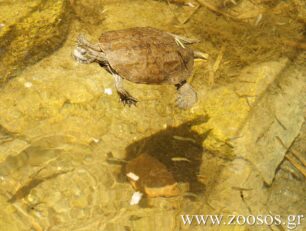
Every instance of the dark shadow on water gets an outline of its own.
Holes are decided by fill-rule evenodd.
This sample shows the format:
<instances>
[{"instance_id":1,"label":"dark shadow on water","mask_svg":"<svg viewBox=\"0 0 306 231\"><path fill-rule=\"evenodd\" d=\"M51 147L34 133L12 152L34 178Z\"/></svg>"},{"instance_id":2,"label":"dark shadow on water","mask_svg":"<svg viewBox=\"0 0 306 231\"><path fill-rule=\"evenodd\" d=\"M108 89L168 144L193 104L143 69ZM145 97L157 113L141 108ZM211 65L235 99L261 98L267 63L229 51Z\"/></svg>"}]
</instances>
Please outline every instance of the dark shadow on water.
<instances>
[{"instance_id":1,"label":"dark shadow on water","mask_svg":"<svg viewBox=\"0 0 306 231\"><path fill-rule=\"evenodd\" d=\"M199 134L190 128L194 125L201 124L207 122L209 118L203 117L199 117L195 119L184 123L177 127L169 127L161 131L150 136L137 141L126 147L126 160L129 161L144 153L150 154L164 164L173 175L177 182L188 182L190 185L190 191L196 193L204 192L204 186L197 179L197 175L199 174L200 166L202 161L203 149L202 144L208 134L208 132L204 134ZM124 165L122 169L122 174L124 174Z\"/></svg>"}]
</instances>

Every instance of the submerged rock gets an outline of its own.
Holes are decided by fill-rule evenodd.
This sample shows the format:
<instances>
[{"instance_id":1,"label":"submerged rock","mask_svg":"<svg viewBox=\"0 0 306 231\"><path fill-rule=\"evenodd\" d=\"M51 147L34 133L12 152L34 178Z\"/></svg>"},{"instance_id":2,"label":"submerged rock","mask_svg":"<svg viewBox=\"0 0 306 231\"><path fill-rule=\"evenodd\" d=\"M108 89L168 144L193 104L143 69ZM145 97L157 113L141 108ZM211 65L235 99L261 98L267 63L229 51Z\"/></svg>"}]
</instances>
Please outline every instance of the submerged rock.
<instances>
[{"instance_id":1,"label":"submerged rock","mask_svg":"<svg viewBox=\"0 0 306 231\"><path fill-rule=\"evenodd\" d=\"M9 17L5 27L2 28L0 32L0 82L4 82L8 79L16 75L25 68L28 64L32 64L51 53L61 45L65 39L69 28L68 17L69 10L67 1L63 0L58 0L54 1L39 1L39 3L31 2L29 7L24 6L24 4L19 4L11 3L7 6L8 10L4 12L10 14L18 8L16 15L20 17L13 16ZM13 8L15 10L9 10Z\"/></svg>"},{"instance_id":2,"label":"submerged rock","mask_svg":"<svg viewBox=\"0 0 306 231\"><path fill-rule=\"evenodd\" d=\"M129 162L126 166L126 174L131 184L135 190L140 191L144 193L149 197L168 197L180 195L180 191L176 182L172 174L168 171L167 167L158 160L148 154L142 154L137 157Z\"/></svg>"},{"instance_id":3,"label":"submerged rock","mask_svg":"<svg viewBox=\"0 0 306 231\"><path fill-rule=\"evenodd\" d=\"M193 128L199 133L210 131L209 134L203 143L205 148L217 154L227 158L232 158L237 155L234 153L235 143L241 135L239 133L251 114L253 109L263 96L271 84L275 81L290 62L285 58L281 58L281 59L273 61L258 63L247 67L241 70L236 82L211 89L203 88L199 91L199 98L202 99L198 107L195 107L193 112L196 114L200 114L206 112L209 119L207 123ZM269 102L271 103L265 107L272 107L275 102ZM257 127L261 127L260 123Z\"/></svg>"}]
</instances>

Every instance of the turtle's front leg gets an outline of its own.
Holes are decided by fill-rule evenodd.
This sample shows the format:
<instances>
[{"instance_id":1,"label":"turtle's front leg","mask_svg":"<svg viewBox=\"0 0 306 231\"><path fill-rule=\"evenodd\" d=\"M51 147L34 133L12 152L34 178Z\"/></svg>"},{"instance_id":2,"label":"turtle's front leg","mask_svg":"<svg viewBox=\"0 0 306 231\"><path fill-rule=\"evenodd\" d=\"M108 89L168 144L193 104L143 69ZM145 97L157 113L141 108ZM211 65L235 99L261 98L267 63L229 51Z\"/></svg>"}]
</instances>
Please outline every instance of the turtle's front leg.
<instances>
[{"instance_id":1,"label":"turtle's front leg","mask_svg":"<svg viewBox=\"0 0 306 231\"><path fill-rule=\"evenodd\" d=\"M121 101L124 105L129 105L127 106L135 105L135 107L138 100L132 96L124 89L123 84L123 78L120 76L114 73L112 74L114 78L115 84L116 89Z\"/></svg>"}]
</instances>

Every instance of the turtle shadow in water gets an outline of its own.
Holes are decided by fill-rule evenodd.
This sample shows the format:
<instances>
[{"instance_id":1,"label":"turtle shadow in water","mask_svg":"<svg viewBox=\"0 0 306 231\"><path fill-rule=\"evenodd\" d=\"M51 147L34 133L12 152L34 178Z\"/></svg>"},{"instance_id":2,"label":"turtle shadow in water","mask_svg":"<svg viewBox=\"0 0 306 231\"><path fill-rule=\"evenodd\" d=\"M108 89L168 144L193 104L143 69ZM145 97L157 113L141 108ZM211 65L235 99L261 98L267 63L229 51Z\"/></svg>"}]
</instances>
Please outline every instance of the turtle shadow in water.
<instances>
[{"instance_id":1,"label":"turtle shadow in water","mask_svg":"<svg viewBox=\"0 0 306 231\"><path fill-rule=\"evenodd\" d=\"M177 182L187 182L190 186L190 192L197 193L203 192L205 188L203 184L199 182L197 176L199 172L202 160L203 150L202 144L209 132L203 134L199 134L190 128L194 125L201 124L208 121L208 117L198 117L198 118L188 121L176 127L169 127L159 132L135 142L126 147L126 160L128 161L132 160L141 154L146 153L163 163L171 173ZM125 166L122 167L121 176L125 173Z\"/></svg>"}]
</instances>

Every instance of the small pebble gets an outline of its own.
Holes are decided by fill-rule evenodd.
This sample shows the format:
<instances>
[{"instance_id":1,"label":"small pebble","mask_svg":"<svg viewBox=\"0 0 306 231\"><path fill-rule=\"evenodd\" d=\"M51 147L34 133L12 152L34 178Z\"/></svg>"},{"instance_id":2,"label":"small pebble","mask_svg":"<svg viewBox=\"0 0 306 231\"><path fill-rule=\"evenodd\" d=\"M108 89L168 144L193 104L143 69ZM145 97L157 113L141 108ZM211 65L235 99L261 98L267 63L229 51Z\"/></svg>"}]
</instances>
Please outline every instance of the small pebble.
<instances>
[{"instance_id":1,"label":"small pebble","mask_svg":"<svg viewBox=\"0 0 306 231\"><path fill-rule=\"evenodd\" d=\"M127 176L128 177L134 181L135 181L139 180L139 176L138 176L132 172L130 172L126 174Z\"/></svg>"},{"instance_id":2,"label":"small pebble","mask_svg":"<svg viewBox=\"0 0 306 231\"><path fill-rule=\"evenodd\" d=\"M84 169L78 169L77 172L80 173L85 173L88 172Z\"/></svg>"},{"instance_id":3,"label":"small pebble","mask_svg":"<svg viewBox=\"0 0 306 231\"><path fill-rule=\"evenodd\" d=\"M131 199L130 204L131 205L137 205L140 201L142 198L143 194L140 192L134 192Z\"/></svg>"},{"instance_id":4,"label":"small pebble","mask_svg":"<svg viewBox=\"0 0 306 231\"><path fill-rule=\"evenodd\" d=\"M6 24L0 23L0 28L3 28L5 25Z\"/></svg>"},{"instance_id":5,"label":"small pebble","mask_svg":"<svg viewBox=\"0 0 306 231\"><path fill-rule=\"evenodd\" d=\"M197 6L193 3L191 2L187 2L189 3L186 3L186 5L193 8Z\"/></svg>"},{"instance_id":6,"label":"small pebble","mask_svg":"<svg viewBox=\"0 0 306 231\"><path fill-rule=\"evenodd\" d=\"M91 138L93 142L98 143L100 140L96 138L93 137Z\"/></svg>"},{"instance_id":7,"label":"small pebble","mask_svg":"<svg viewBox=\"0 0 306 231\"><path fill-rule=\"evenodd\" d=\"M188 159L184 157L172 157L171 160L173 161L177 161L178 162L183 161L190 162L190 163L192 162Z\"/></svg>"},{"instance_id":8,"label":"small pebble","mask_svg":"<svg viewBox=\"0 0 306 231\"><path fill-rule=\"evenodd\" d=\"M195 142L197 141L192 138L188 137L177 136L173 136L173 139L181 141L189 141L193 143L197 143Z\"/></svg>"},{"instance_id":9,"label":"small pebble","mask_svg":"<svg viewBox=\"0 0 306 231\"><path fill-rule=\"evenodd\" d=\"M25 82L24 85L26 88L30 88L34 85L30 82Z\"/></svg>"},{"instance_id":10,"label":"small pebble","mask_svg":"<svg viewBox=\"0 0 306 231\"><path fill-rule=\"evenodd\" d=\"M31 194L30 193L27 197L27 201L31 203L32 204L34 204L38 202L38 198L34 196Z\"/></svg>"},{"instance_id":11,"label":"small pebble","mask_svg":"<svg viewBox=\"0 0 306 231\"><path fill-rule=\"evenodd\" d=\"M104 91L104 93L108 95L112 95L112 89L110 88L105 88Z\"/></svg>"}]
</instances>

